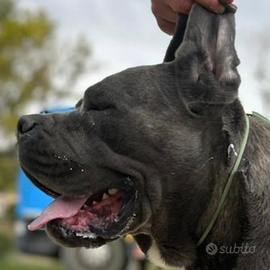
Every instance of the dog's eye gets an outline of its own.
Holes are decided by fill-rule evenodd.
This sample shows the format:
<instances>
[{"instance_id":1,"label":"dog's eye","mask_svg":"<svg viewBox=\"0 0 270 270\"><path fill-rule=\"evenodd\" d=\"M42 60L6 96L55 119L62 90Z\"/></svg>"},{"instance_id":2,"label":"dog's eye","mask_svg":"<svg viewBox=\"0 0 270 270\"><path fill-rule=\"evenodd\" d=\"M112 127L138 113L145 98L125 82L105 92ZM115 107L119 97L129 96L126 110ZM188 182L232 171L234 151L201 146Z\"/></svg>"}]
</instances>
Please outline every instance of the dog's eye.
<instances>
[{"instance_id":1,"label":"dog's eye","mask_svg":"<svg viewBox=\"0 0 270 270\"><path fill-rule=\"evenodd\" d=\"M86 109L88 111L102 111L115 108L116 107L110 104L105 104L105 103L103 104L89 104Z\"/></svg>"}]
</instances>

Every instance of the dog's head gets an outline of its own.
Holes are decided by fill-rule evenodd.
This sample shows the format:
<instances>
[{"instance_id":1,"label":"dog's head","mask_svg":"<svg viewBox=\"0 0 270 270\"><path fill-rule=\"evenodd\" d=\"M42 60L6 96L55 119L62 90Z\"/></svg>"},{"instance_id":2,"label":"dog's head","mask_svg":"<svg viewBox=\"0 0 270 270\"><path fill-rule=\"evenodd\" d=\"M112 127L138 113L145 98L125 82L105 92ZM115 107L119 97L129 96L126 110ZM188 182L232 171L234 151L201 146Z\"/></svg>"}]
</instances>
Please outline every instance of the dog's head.
<instances>
[{"instance_id":1,"label":"dog's head","mask_svg":"<svg viewBox=\"0 0 270 270\"><path fill-rule=\"evenodd\" d=\"M74 111L66 114L31 115L22 117L18 125L18 141L21 166L29 178L44 192L56 198L55 202L30 229L36 229L46 223L48 233L63 246L75 246L96 247L130 233L137 236L138 241L145 252L150 247L151 239L159 240L159 245L164 247L163 254L164 260L170 263L172 255L166 254L166 248L177 245L178 237L183 237L189 229L194 231L198 220L210 196L213 185L213 174L217 167L226 170L226 150L234 136L235 128L242 116L234 113L235 107L241 108L237 97L240 78L236 69L239 62L234 48L235 28L233 14L216 15L195 4L185 27L185 15L181 17L183 22L178 29L177 35L169 48L166 59L172 61L153 66L146 66L129 69L108 78L88 89Z\"/></svg>"}]
</instances>

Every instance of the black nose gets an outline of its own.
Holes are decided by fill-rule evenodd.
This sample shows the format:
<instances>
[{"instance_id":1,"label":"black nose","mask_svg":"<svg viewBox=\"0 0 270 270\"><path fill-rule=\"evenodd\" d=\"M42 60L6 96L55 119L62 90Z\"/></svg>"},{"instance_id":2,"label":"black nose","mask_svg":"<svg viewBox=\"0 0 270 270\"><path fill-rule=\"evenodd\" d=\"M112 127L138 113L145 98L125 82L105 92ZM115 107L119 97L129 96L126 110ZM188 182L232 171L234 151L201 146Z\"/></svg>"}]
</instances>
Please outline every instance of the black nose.
<instances>
[{"instance_id":1,"label":"black nose","mask_svg":"<svg viewBox=\"0 0 270 270\"><path fill-rule=\"evenodd\" d=\"M18 123L17 129L18 133L18 135L22 135L32 130L33 130L33 129L37 124L38 123L29 117L25 116L23 117L21 117Z\"/></svg>"}]
</instances>

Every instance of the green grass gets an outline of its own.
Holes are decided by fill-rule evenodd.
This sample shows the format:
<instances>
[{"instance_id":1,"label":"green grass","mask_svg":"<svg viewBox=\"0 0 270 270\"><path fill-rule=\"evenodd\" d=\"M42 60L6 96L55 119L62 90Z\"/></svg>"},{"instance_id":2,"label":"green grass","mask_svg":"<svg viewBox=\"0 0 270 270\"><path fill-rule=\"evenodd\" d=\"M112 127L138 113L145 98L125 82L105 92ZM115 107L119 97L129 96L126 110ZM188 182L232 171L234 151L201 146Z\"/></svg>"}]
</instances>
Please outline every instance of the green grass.
<instances>
[{"instance_id":1,"label":"green grass","mask_svg":"<svg viewBox=\"0 0 270 270\"><path fill-rule=\"evenodd\" d=\"M42 256L31 255L18 252L15 248L14 239L14 235L13 226L12 222L8 222L4 225L2 221L0 224L0 269L3 270L66 270L66 267L58 259Z\"/></svg>"},{"instance_id":2,"label":"green grass","mask_svg":"<svg viewBox=\"0 0 270 270\"><path fill-rule=\"evenodd\" d=\"M10 252L0 259L1 270L67 270L64 266L59 260L45 257L41 256L27 255L22 253L14 252Z\"/></svg>"}]
</instances>

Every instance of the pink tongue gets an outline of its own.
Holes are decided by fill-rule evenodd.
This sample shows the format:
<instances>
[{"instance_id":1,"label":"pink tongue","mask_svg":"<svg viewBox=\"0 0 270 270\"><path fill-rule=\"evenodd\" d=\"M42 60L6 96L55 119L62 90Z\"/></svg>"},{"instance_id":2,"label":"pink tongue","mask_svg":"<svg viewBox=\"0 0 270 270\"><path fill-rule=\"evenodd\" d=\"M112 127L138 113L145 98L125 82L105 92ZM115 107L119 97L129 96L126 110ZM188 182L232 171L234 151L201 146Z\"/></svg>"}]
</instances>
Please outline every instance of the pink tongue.
<instances>
[{"instance_id":1,"label":"pink tongue","mask_svg":"<svg viewBox=\"0 0 270 270\"><path fill-rule=\"evenodd\" d=\"M68 199L63 197L59 197L54 201L42 212L40 216L31 223L28 227L29 231L34 231L40 228L46 224L48 222L52 220L60 218L64 218L64 219L72 217L77 214L88 198L88 197L77 199Z\"/></svg>"}]
</instances>

